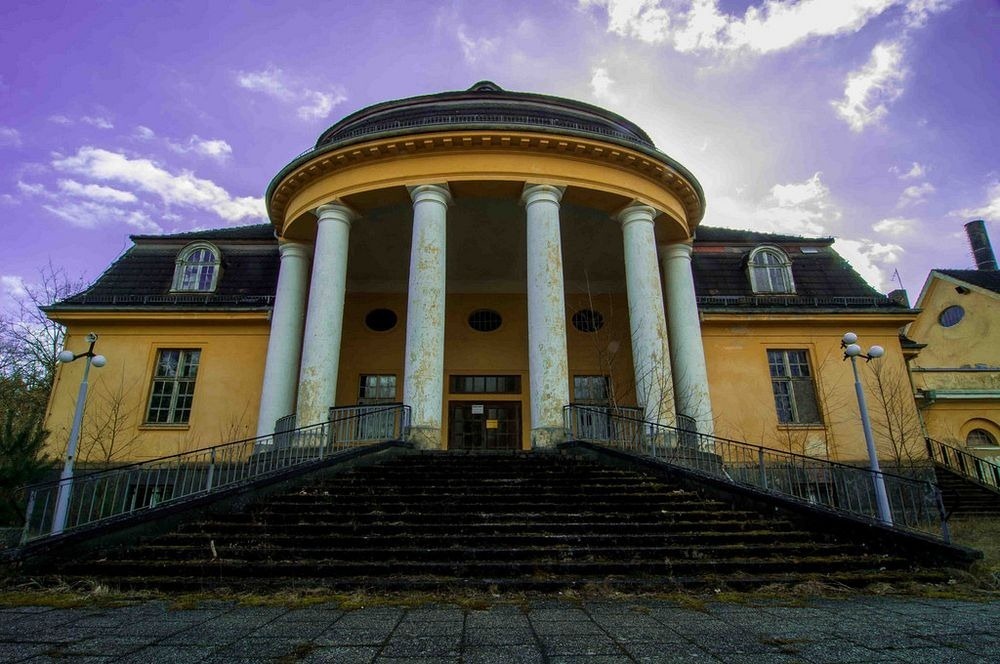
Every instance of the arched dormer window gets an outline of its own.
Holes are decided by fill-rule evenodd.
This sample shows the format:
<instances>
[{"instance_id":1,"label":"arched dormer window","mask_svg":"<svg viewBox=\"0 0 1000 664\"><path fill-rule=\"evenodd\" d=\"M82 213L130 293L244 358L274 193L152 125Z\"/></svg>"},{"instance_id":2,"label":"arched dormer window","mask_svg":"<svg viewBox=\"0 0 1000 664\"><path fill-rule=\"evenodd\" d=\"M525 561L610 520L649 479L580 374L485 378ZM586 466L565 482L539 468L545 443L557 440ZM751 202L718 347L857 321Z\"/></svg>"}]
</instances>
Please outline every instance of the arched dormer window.
<instances>
[{"instance_id":1,"label":"arched dormer window","mask_svg":"<svg viewBox=\"0 0 1000 664\"><path fill-rule=\"evenodd\" d=\"M176 263L172 290L188 292L213 292L216 288L221 269L221 255L219 250L212 244L202 242L189 245L178 254Z\"/></svg>"},{"instance_id":2,"label":"arched dormer window","mask_svg":"<svg viewBox=\"0 0 1000 664\"><path fill-rule=\"evenodd\" d=\"M749 276L753 292L759 294L794 294L795 290L792 275L790 261L785 253L776 247L758 247L751 252L748 262Z\"/></svg>"}]
</instances>

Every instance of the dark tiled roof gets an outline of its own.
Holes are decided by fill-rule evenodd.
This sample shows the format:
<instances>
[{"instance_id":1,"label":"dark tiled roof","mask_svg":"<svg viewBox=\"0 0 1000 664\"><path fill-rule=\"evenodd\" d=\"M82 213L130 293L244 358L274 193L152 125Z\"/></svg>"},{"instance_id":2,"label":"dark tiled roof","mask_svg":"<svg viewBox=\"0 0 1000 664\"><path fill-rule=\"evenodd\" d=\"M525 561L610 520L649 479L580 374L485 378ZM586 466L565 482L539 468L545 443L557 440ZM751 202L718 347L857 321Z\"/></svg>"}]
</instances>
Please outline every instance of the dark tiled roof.
<instances>
[{"instance_id":1,"label":"dark tiled roof","mask_svg":"<svg viewBox=\"0 0 1000 664\"><path fill-rule=\"evenodd\" d=\"M692 261L697 298L702 309L725 308L793 308L824 309L890 308L906 311L907 307L892 302L869 285L831 246L832 238L810 238L707 227L699 227ZM748 256L755 247L762 244L777 245L784 249L790 261L795 289L795 296L769 295L755 295L752 290L747 269ZM706 243L727 245L723 247L704 247ZM808 253L802 251L800 247L808 247Z\"/></svg>"},{"instance_id":2,"label":"dark tiled roof","mask_svg":"<svg viewBox=\"0 0 1000 664\"><path fill-rule=\"evenodd\" d=\"M271 226L262 225L231 229L222 229L221 233L203 231L165 236L134 236L135 244L112 264L88 289L57 304L52 308L137 306L196 308L257 308L270 305L276 288L279 263L277 243L273 235L265 236L258 231ZM222 253L222 271L215 294L171 293L178 248L160 243L164 239L213 240ZM230 241L260 239L253 243L226 244Z\"/></svg>"},{"instance_id":3,"label":"dark tiled roof","mask_svg":"<svg viewBox=\"0 0 1000 664\"><path fill-rule=\"evenodd\" d=\"M185 232L161 235L132 235L131 239L136 242L151 241L184 241L207 240L211 241L268 240L274 239L274 228L269 223L260 224Z\"/></svg>"},{"instance_id":4,"label":"dark tiled roof","mask_svg":"<svg viewBox=\"0 0 1000 664\"><path fill-rule=\"evenodd\" d=\"M994 270L964 270L942 269L935 269L934 271L965 282L975 286L989 290L996 293L1000 293L1000 271Z\"/></svg>"},{"instance_id":5,"label":"dark tiled roof","mask_svg":"<svg viewBox=\"0 0 1000 664\"><path fill-rule=\"evenodd\" d=\"M821 244L828 245L833 242L833 238L810 238L799 236L758 232L754 231L714 227L698 226L696 233L696 243L715 243L750 244L754 245L772 243Z\"/></svg>"}]
</instances>

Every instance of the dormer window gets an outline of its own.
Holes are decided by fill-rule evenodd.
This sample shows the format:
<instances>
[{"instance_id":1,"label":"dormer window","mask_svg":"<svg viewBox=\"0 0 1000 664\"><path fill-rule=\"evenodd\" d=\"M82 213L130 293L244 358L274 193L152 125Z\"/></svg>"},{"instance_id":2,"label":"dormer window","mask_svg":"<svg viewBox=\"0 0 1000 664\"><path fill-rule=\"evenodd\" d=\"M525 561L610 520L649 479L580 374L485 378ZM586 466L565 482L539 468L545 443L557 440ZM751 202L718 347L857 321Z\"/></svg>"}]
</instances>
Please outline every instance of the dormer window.
<instances>
[{"instance_id":1,"label":"dormer window","mask_svg":"<svg viewBox=\"0 0 1000 664\"><path fill-rule=\"evenodd\" d=\"M176 264L172 290L188 292L213 292L216 288L221 267L220 252L215 246L207 243L195 243L186 247L179 253Z\"/></svg>"},{"instance_id":2,"label":"dormer window","mask_svg":"<svg viewBox=\"0 0 1000 664\"><path fill-rule=\"evenodd\" d=\"M795 290L792 275L790 261L785 253L776 247L760 247L751 252L748 263L748 268L752 291L757 294L794 294Z\"/></svg>"}]
</instances>

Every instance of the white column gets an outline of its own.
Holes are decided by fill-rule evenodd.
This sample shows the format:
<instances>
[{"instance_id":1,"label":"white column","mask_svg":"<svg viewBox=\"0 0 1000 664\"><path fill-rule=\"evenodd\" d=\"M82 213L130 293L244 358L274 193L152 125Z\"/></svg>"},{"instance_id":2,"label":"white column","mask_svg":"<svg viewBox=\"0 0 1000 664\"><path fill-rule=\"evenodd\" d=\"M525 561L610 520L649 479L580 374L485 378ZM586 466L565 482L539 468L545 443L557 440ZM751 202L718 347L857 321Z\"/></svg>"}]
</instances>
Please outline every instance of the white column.
<instances>
[{"instance_id":1,"label":"white column","mask_svg":"<svg viewBox=\"0 0 1000 664\"><path fill-rule=\"evenodd\" d=\"M700 433L712 435L715 430L710 400L707 370L691 264L692 247L690 243L683 242L660 247L660 251L667 312L667 323L677 413L695 418L697 429Z\"/></svg>"},{"instance_id":2,"label":"white column","mask_svg":"<svg viewBox=\"0 0 1000 664\"><path fill-rule=\"evenodd\" d=\"M296 242L281 242L279 246L280 266L274 305L271 316L271 324L258 417L257 436L265 436L273 433L276 419L294 413L298 371L301 355L310 260L308 245Z\"/></svg>"},{"instance_id":3,"label":"white column","mask_svg":"<svg viewBox=\"0 0 1000 664\"><path fill-rule=\"evenodd\" d=\"M342 204L333 203L317 207L318 224L305 329L298 391L297 424L303 426L327 421L328 410L335 402L341 344L347 268L349 230L355 215L351 209Z\"/></svg>"},{"instance_id":4,"label":"white column","mask_svg":"<svg viewBox=\"0 0 1000 664\"><path fill-rule=\"evenodd\" d=\"M444 379L444 348L446 281L446 217L451 198L447 185L419 185L410 189L413 206L413 220L408 293L403 399L412 409L411 436L417 447L432 449L441 447L441 426Z\"/></svg>"},{"instance_id":5,"label":"white column","mask_svg":"<svg viewBox=\"0 0 1000 664\"><path fill-rule=\"evenodd\" d=\"M568 370L563 265L561 247L559 207L564 188L547 185L527 184L521 198L526 208L528 328L531 432L532 447L538 448L554 446L564 438L563 407L569 403Z\"/></svg>"},{"instance_id":6,"label":"white column","mask_svg":"<svg viewBox=\"0 0 1000 664\"><path fill-rule=\"evenodd\" d=\"M623 227L627 293L637 402L643 407L645 420L662 424L674 425L675 417L669 348L657 259L653 220L656 212L652 207L636 204L626 208L617 216Z\"/></svg>"}]
</instances>

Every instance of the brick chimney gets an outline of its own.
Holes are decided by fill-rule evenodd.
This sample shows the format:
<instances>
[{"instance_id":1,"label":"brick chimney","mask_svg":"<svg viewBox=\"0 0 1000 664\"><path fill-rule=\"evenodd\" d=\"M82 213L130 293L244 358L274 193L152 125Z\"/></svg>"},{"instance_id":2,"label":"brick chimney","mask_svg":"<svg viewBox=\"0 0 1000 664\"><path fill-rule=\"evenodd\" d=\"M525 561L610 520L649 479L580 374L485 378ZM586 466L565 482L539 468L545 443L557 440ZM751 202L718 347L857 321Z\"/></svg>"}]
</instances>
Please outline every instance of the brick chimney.
<instances>
[{"instance_id":1,"label":"brick chimney","mask_svg":"<svg viewBox=\"0 0 1000 664\"><path fill-rule=\"evenodd\" d=\"M969 237L969 243L972 247L972 256L976 263L976 270L997 270L997 260L993 253L993 248L990 244L990 237L986 232L986 222L981 219L976 219L975 221L971 221L965 225L965 232Z\"/></svg>"}]
</instances>

